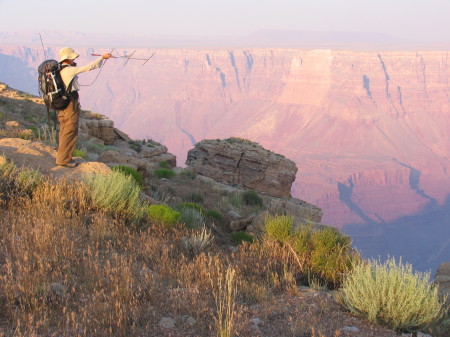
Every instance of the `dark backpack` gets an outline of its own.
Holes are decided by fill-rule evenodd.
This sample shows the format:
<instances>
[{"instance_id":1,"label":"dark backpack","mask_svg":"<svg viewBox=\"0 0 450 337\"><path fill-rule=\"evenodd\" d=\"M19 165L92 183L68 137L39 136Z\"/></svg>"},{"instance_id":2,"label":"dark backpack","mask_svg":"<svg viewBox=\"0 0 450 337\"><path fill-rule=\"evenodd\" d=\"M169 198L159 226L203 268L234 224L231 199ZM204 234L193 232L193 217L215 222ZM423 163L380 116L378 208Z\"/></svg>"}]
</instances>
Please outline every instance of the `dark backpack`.
<instances>
[{"instance_id":1,"label":"dark backpack","mask_svg":"<svg viewBox=\"0 0 450 337\"><path fill-rule=\"evenodd\" d=\"M64 83L59 72L66 66L61 66L60 63L55 60L46 60L38 66L38 75L39 91L48 109L63 110L67 108L72 98L71 88L73 79L66 90Z\"/></svg>"}]
</instances>

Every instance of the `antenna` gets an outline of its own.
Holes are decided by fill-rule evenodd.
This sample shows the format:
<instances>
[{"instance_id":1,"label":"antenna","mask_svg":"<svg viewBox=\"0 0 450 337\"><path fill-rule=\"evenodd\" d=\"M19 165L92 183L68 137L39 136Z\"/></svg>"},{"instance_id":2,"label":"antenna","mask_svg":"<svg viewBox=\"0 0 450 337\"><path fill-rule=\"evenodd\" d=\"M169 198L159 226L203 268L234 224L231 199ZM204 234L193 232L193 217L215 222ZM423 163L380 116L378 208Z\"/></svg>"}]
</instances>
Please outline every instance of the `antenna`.
<instances>
[{"instance_id":1,"label":"antenna","mask_svg":"<svg viewBox=\"0 0 450 337\"><path fill-rule=\"evenodd\" d=\"M155 54L155 51L149 58L145 60L145 61L142 65L141 67L145 65Z\"/></svg>"},{"instance_id":2,"label":"antenna","mask_svg":"<svg viewBox=\"0 0 450 337\"><path fill-rule=\"evenodd\" d=\"M124 65L125 66L132 57L136 51L135 49L131 54L131 56L130 54L128 58L127 56L127 60Z\"/></svg>"},{"instance_id":3,"label":"antenna","mask_svg":"<svg viewBox=\"0 0 450 337\"><path fill-rule=\"evenodd\" d=\"M41 43L44 55L44 58L46 61L47 57L44 46L41 34L39 33Z\"/></svg>"}]
</instances>

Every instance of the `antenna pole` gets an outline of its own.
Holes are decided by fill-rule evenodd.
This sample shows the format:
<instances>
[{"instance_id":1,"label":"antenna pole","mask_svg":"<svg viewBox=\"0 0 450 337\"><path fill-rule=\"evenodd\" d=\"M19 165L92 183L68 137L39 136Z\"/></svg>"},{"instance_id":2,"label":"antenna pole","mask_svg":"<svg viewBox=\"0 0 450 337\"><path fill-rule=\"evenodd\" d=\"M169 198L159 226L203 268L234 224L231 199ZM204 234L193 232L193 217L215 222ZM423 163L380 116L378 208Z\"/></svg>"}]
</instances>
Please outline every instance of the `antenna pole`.
<instances>
[{"instance_id":1,"label":"antenna pole","mask_svg":"<svg viewBox=\"0 0 450 337\"><path fill-rule=\"evenodd\" d=\"M44 55L44 59L47 59L47 57L44 46L41 34L39 33L41 43Z\"/></svg>"}]
</instances>

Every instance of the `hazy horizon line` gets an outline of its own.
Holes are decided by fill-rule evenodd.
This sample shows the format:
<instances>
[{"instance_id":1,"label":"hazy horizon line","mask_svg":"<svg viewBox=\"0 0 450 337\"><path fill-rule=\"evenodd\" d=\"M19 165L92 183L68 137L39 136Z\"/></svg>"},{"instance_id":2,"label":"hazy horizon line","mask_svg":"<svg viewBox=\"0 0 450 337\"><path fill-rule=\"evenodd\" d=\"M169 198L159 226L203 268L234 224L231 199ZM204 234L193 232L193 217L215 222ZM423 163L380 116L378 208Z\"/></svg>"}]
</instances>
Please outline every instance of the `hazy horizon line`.
<instances>
[{"instance_id":1,"label":"hazy horizon line","mask_svg":"<svg viewBox=\"0 0 450 337\"><path fill-rule=\"evenodd\" d=\"M417 49L436 50L450 49L450 43L435 43L409 40L396 37L386 33L372 32L357 32L351 31L341 32L303 30L269 29L259 29L250 34L238 36L208 36L156 35L147 35L100 33L90 33L68 30L63 31L55 30L29 30L5 32L0 31L0 43L8 45L41 45L40 34L45 46L55 46L68 45L81 47L94 44L98 47L113 46L120 48L147 48L170 49L177 48L266 48L307 49L315 48L326 49L363 49L412 50Z\"/></svg>"}]
</instances>

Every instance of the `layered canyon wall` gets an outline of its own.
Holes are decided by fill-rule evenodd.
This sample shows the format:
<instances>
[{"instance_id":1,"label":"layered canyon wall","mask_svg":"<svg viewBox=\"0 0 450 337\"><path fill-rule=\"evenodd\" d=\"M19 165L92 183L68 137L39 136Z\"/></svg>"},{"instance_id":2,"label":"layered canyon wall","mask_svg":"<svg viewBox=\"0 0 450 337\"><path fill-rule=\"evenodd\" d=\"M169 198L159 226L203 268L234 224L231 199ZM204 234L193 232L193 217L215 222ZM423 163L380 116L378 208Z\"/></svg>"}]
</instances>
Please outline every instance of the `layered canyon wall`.
<instances>
[{"instance_id":1,"label":"layered canyon wall","mask_svg":"<svg viewBox=\"0 0 450 337\"><path fill-rule=\"evenodd\" d=\"M118 127L137 139L151 138L166 145L182 164L185 160L187 151L199 140L237 136L252 140L295 161L299 169L292 191L294 196L317 205L324 210L323 222L340 227L352 223L370 224L391 222L402 217L419 213L428 207L446 204L450 190L450 137L449 60L447 51L374 51L263 49L217 49L213 50L177 49L152 50L140 48L133 56L144 58L156 52L153 58L142 68L142 62L130 60L124 68L124 60L114 59L107 61L101 74L94 84L82 88L81 100L83 107L104 114L113 119ZM43 51L36 47L0 46L0 79L23 90L30 87L29 81L35 81L33 71L43 59ZM77 63L83 64L93 59L89 55L94 49L76 49L81 55ZM80 83L90 84L97 75L93 72L80 75ZM47 57L55 57L58 48L47 48ZM117 50L118 55L130 54L133 50ZM14 78L20 85L8 82L8 78Z\"/></svg>"}]
</instances>

